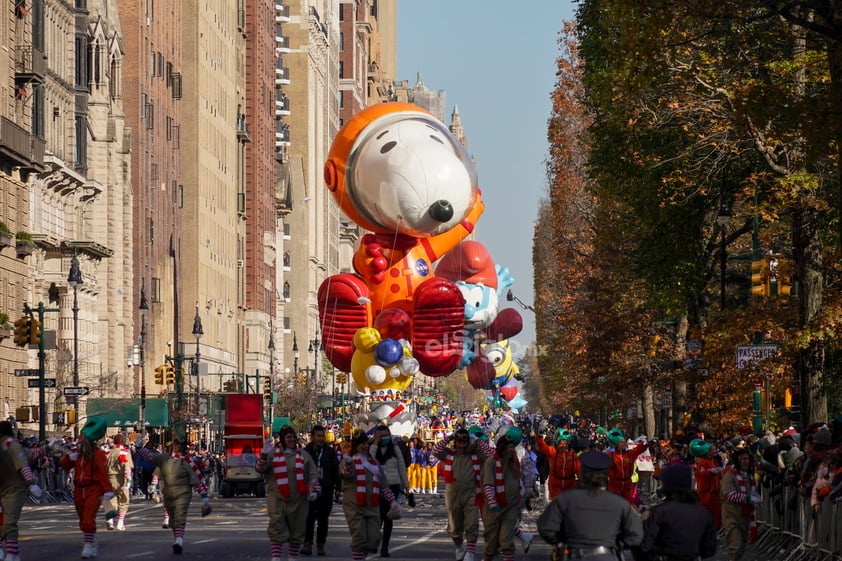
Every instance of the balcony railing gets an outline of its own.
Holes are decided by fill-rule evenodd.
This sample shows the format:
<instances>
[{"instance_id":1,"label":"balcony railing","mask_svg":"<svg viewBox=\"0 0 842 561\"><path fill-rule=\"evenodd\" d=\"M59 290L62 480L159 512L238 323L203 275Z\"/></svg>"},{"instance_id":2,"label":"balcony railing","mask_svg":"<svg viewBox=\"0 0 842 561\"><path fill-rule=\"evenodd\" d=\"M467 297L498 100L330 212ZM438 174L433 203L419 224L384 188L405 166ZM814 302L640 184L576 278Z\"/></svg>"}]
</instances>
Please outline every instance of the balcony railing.
<instances>
[{"instance_id":1,"label":"balcony railing","mask_svg":"<svg viewBox=\"0 0 842 561\"><path fill-rule=\"evenodd\" d=\"M276 86L281 85L286 85L290 84L289 73L289 69L286 67L275 67L275 82Z\"/></svg>"},{"instance_id":2,"label":"balcony railing","mask_svg":"<svg viewBox=\"0 0 842 561\"><path fill-rule=\"evenodd\" d=\"M22 168L43 171L44 163L45 141L33 135L6 117L0 117L0 153L14 161L16 165Z\"/></svg>"},{"instance_id":3,"label":"balcony railing","mask_svg":"<svg viewBox=\"0 0 842 561\"><path fill-rule=\"evenodd\" d=\"M39 80L43 78L46 72L46 62L43 53L39 50L30 45L19 45L15 47L15 71L16 77L26 79L35 78Z\"/></svg>"},{"instance_id":4,"label":"balcony railing","mask_svg":"<svg viewBox=\"0 0 842 561\"><path fill-rule=\"evenodd\" d=\"M275 105L275 116L283 116L290 115L290 105L289 98L284 97L284 98L276 100Z\"/></svg>"},{"instance_id":5,"label":"balcony railing","mask_svg":"<svg viewBox=\"0 0 842 561\"><path fill-rule=\"evenodd\" d=\"M275 5L275 22L290 22L290 10L289 6L284 5L277 3Z\"/></svg>"}]
</instances>

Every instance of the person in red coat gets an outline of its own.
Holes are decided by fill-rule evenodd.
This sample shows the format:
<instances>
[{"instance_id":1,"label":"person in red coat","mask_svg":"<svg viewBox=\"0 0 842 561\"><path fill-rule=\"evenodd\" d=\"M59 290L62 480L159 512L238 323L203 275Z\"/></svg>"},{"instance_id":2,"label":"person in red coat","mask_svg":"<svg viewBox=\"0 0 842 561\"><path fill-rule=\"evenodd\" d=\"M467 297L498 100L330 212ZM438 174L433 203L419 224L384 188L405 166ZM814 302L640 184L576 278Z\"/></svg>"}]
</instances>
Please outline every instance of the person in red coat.
<instances>
[{"instance_id":1,"label":"person in red coat","mask_svg":"<svg viewBox=\"0 0 842 561\"><path fill-rule=\"evenodd\" d=\"M696 438L689 444L689 452L695 458L694 464L697 492L699 496L699 503L711 513L714 523L714 529L718 531L722 525L720 493L720 485L723 469L716 447L709 442Z\"/></svg>"},{"instance_id":2,"label":"person in red coat","mask_svg":"<svg viewBox=\"0 0 842 561\"><path fill-rule=\"evenodd\" d=\"M581 479L581 466L578 455L570 449L569 445L572 435L567 429L558 429L555 438L555 448L546 443L544 436L538 436L535 441L539 451L547 456L549 468L548 488L550 501L554 500L557 495L564 491L576 488L578 479Z\"/></svg>"},{"instance_id":3,"label":"person in red coat","mask_svg":"<svg viewBox=\"0 0 842 561\"><path fill-rule=\"evenodd\" d=\"M96 441L102 438L106 431L105 418L90 416L80 432L78 450L72 450L61 458L60 465L67 472L74 471L73 479L74 487L74 504L79 520L79 528L82 532L84 541L81 557L86 560L98 556L98 544L95 538L97 526L96 516L103 498L110 500L115 496L107 472L107 457L104 451L96 445Z\"/></svg>"},{"instance_id":4,"label":"person in red coat","mask_svg":"<svg viewBox=\"0 0 842 561\"><path fill-rule=\"evenodd\" d=\"M634 472L636 459L646 448L646 440L642 439L632 449L628 449L627 441L622 431L618 428L613 428L607 434L608 441L614 446L614 451L608 454L611 460L608 475L608 490L625 498L633 504L634 483L631 478Z\"/></svg>"}]
</instances>

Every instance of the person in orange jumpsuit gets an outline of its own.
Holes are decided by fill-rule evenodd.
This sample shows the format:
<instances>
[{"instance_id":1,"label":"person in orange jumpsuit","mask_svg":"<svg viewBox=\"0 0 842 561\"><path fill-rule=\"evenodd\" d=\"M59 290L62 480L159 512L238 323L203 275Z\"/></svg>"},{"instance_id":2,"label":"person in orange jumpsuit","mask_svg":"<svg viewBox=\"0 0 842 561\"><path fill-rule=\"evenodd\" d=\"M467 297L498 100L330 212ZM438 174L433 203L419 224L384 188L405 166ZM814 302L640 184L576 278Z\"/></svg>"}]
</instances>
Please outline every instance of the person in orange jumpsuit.
<instances>
[{"instance_id":1,"label":"person in orange jumpsuit","mask_svg":"<svg viewBox=\"0 0 842 561\"><path fill-rule=\"evenodd\" d=\"M634 472L636 459L646 448L646 440L642 439L634 448L628 449L627 441L622 431L618 427L607 432L608 441L614 446L614 451L608 454L611 459L608 475L609 479L607 487L609 491L622 496L633 504L634 483L631 478Z\"/></svg>"},{"instance_id":2,"label":"person in orange jumpsuit","mask_svg":"<svg viewBox=\"0 0 842 561\"><path fill-rule=\"evenodd\" d=\"M568 447L572 436L568 429L560 429L556 432L554 448L546 443L544 436L538 436L535 441L539 451L547 456L549 467L549 475L548 484L550 501L554 500L557 495L564 491L576 488L577 480L581 478L581 466L578 455Z\"/></svg>"},{"instance_id":3,"label":"person in orange jumpsuit","mask_svg":"<svg viewBox=\"0 0 842 561\"><path fill-rule=\"evenodd\" d=\"M74 471L73 479L74 489L74 504L79 520L79 527L83 534L84 542L81 558L88 559L98 556L98 543L95 538L97 529L96 516L103 498L109 501L115 496L107 473L107 455L95 443L106 434L106 420L101 417L89 417L80 433L77 450L72 450L62 457L60 463L62 468L67 472Z\"/></svg>"},{"instance_id":4,"label":"person in orange jumpsuit","mask_svg":"<svg viewBox=\"0 0 842 561\"><path fill-rule=\"evenodd\" d=\"M720 490L720 484L723 468L717 449L709 442L696 438L689 444L689 452L695 458L694 463L696 482L696 489L699 496L699 503L707 509L713 517L714 529L718 531L722 525Z\"/></svg>"}]
</instances>

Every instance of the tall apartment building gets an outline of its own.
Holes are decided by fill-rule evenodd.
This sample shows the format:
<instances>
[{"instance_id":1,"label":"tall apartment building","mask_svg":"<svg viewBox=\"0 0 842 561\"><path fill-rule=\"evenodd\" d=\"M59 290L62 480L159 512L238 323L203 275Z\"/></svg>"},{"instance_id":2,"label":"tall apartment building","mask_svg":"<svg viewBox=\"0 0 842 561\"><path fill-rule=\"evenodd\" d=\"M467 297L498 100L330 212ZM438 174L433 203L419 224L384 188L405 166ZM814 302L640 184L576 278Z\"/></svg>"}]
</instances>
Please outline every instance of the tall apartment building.
<instances>
[{"instance_id":1,"label":"tall apartment building","mask_svg":"<svg viewBox=\"0 0 842 561\"><path fill-rule=\"evenodd\" d=\"M29 179L32 174L44 171L44 133L43 84L46 72L46 62L44 56L44 20L43 3L39 2L26 9L16 3L6 3L1 12L3 16L0 25L0 42L7 47L0 51L0 83L4 85L0 113L0 224L0 312L7 316L0 328L3 334L3 343L0 347L0 401L9 400L12 410L30 404L26 380L14 377L14 370L28 367L29 352L11 345L11 323L21 316L23 302L32 302L29 279L29 256L17 253L16 232L30 232Z\"/></svg>"},{"instance_id":2,"label":"tall apartment building","mask_svg":"<svg viewBox=\"0 0 842 561\"><path fill-rule=\"evenodd\" d=\"M131 131L131 184L133 195L133 286L131 292L135 337L139 337L142 324L146 324L144 382L150 395L164 394L168 388L153 385L151 373L155 365L163 364L166 355L175 355L186 337L179 318L186 313L192 318L195 301L179 299L184 265L181 258L185 250L181 236L185 193L182 172L181 142L196 133L183 126L181 99L183 95L181 23L182 3L156 3L149 0L118 0L118 10L123 36L125 55L122 71L126 125ZM141 289L146 294L148 310L141 321Z\"/></svg>"},{"instance_id":3,"label":"tall apartment building","mask_svg":"<svg viewBox=\"0 0 842 561\"><path fill-rule=\"evenodd\" d=\"M16 408L34 404L42 417L37 425L21 425L29 428L68 429L52 415L77 405L80 416L85 414L85 398L65 398L62 389L68 386L85 386L92 395L110 395L133 384L133 374L126 361L133 334L129 310L132 275L128 267L131 250L131 194L128 183L131 170L124 134L120 70L123 58L119 20L106 2L78 0L72 4L38 1L11 4L2 32L3 45L12 45L6 78L11 86L0 125L0 152L3 162L2 221L33 243L5 249L0 257L0 298L4 312L15 320L26 302L42 320L45 337L44 375L56 383L42 392L22 389L23 379L11 379L12 369L39 366L35 350L0 350L7 371L0 373L3 391Z\"/></svg>"},{"instance_id":4,"label":"tall apartment building","mask_svg":"<svg viewBox=\"0 0 842 561\"><path fill-rule=\"evenodd\" d=\"M181 117L186 134L181 136L183 198L180 257L182 267L180 288L184 306L178 319L182 354L198 360L200 376L190 376L186 390L221 389L220 376L244 371L243 290L243 273L238 261L250 257L244 250L245 221L239 209L238 184L243 176L242 142L238 127L238 120L246 103L245 40L237 4L228 0L195 1L182 2L182 9L191 16L181 20L183 92ZM202 334L196 334L197 320L201 322ZM263 257L254 255L253 266Z\"/></svg>"}]
</instances>

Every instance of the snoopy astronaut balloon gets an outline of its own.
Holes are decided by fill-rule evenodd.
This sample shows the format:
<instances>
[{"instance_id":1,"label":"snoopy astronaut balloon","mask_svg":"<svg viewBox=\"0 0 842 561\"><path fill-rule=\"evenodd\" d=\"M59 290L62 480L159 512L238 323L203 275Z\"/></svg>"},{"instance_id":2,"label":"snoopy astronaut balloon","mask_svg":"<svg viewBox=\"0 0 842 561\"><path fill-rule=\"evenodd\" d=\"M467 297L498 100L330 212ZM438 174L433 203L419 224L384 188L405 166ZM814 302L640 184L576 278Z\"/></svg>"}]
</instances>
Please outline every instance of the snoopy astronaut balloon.
<instances>
[{"instance_id":1,"label":"snoopy astronaut balloon","mask_svg":"<svg viewBox=\"0 0 842 561\"><path fill-rule=\"evenodd\" d=\"M437 377L449 374L461 363L462 343L458 336L464 325L464 298L455 283L435 276L433 264L470 234L484 209L473 164L461 143L433 115L414 105L402 103L382 103L363 110L343 125L332 145L324 170L324 182L345 215L368 232L353 257L354 274L344 273L328 277L319 288L318 302L326 356L337 369L352 372L358 387L402 389L417 372ZM374 327L378 333L362 332L365 345L354 345L358 330ZM368 376L361 370L363 364L381 366ZM353 361L355 352L366 352L366 356Z\"/></svg>"}]
</instances>

